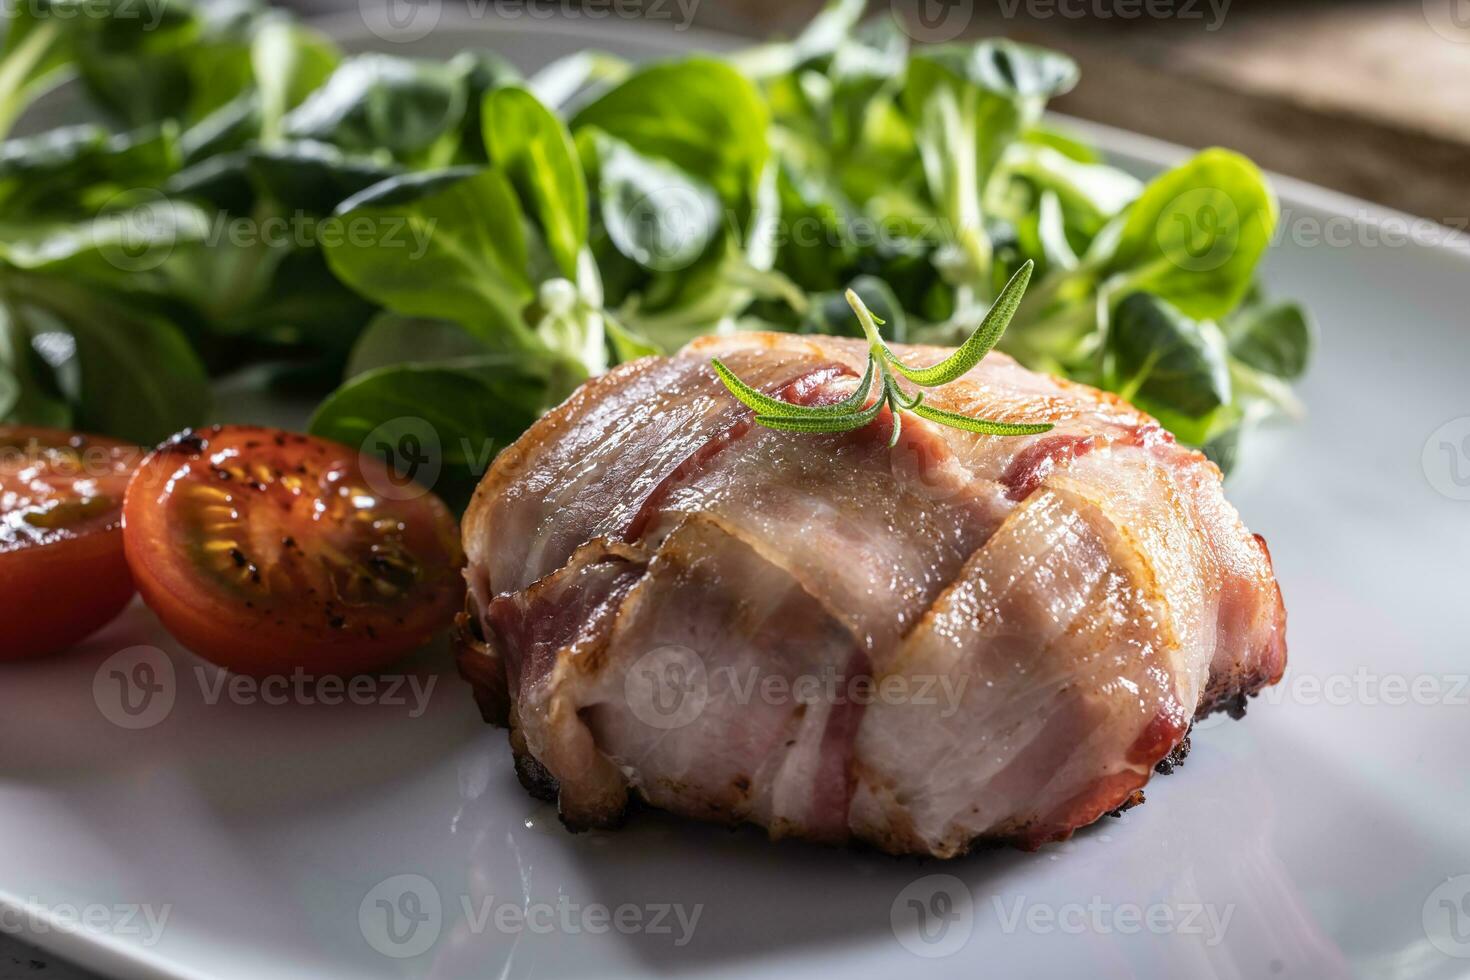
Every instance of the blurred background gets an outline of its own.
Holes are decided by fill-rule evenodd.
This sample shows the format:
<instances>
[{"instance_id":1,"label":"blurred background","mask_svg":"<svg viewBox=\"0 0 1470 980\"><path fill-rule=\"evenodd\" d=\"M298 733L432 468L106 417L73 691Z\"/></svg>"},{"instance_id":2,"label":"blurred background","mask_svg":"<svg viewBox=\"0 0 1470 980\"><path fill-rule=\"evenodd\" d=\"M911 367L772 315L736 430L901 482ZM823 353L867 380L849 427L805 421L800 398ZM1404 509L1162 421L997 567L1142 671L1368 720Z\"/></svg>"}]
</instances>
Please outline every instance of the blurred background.
<instances>
[{"instance_id":1,"label":"blurred background","mask_svg":"<svg viewBox=\"0 0 1470 980\"><path fill-rule=\"evenodd\" d=\"M1078 60L1086 83L1052 104L1055 110L1193 147L1223 145L1244 152L1264 167L1465 230L1470 223L1464 180L1470 161L1470 0L871 0L871 13L896 12L919 40L942 42L964 37L1002 35L1063 50ZM752 38L795 35L821 7L823 0L291 0L284 4L307 16L358 13L406 22L413 17L458 9L469 15L521 18L632 16L639 9L652 25L720 31Z\"/></svg>"}]
</instances>

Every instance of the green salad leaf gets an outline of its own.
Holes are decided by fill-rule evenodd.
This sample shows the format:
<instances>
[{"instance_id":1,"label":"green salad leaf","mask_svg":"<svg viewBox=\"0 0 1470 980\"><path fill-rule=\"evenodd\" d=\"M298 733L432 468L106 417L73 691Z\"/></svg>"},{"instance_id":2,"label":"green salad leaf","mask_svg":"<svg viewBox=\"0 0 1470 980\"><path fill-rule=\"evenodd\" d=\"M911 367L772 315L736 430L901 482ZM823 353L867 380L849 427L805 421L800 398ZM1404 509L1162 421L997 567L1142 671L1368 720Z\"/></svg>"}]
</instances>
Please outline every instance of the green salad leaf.
<instances>
[{"instance_id":1,"label":"green salad leaf","mask_svg":"<svg viewBox=\"0 0 1470 980\"><path fill-rule=\"evenodd\" d=\"M1248 307L1226 320L1225 329L1231 355L1240 362L1274 377L1289 380L1297 379L1306 372L1315 343L1315 327L1307 311L1297 303L1281 302Z\"/></svg>"},{"instance_id":2,"label":"green salad leaf","mask_svg":"<svg viewBox=\"0 0 1470 980\"><path fill-rule=\"evenodd\" d=\"M525 89L509 87L496 90L485 97L482 109L482 128L490 161L508 175L537 222L547 246L565 278L576 278L580 252L586 245L588 233L588 208L586 183L577 152L563 123Z\"/></svg>"},{"instance_id":3,"label":"green salad leaf","mask_svg":"<svg viewBox=\"0 0 1470 980\"><path fill-rule=\"evenodd\" d=\"M1254 271L1271 240L1277 218L1277 204L1258 168L1245 158L1228 150L1206 150L1185 164L1151 181L1128 211L1121 235L1104 270L1116 283L1114 293L1142 289L1166 299L1189 316L1219 319L1238 305L1252 284Z\"/></svg>"},{"instance_id":4,"label":"green salad leaf","mask_svg":"<svg viewBox=\"0 0 1470 980\"><path fill-rule=\"evenodd\" d=\"M1227 347L1219 328L1209 321L1194 321L1159 296L1137 291L1127 296L1118 306L1109 335L1111 386L1141 407L1176 412L1190 418L1202 418L1232 400Z\"/></svg>"},{"instance_id":5,"label":"green salad leaf","mask_svg":"<svg viewBox=\"0 0 1470 980\"><path fill-rule=\"evenodd\" d=\"M535 293L527 272L529 257L523 212L509 179L498 170L461 169L408 175L386 181L342 203L337 212L349 232L325 245L328 261L335 273L359 292L398 314L452 320L489 342L511 348L536 349L537 343L520 315ZM349 234L354 226L362 231L360 237Z\"/></svg>"},{"instance_id":6,"label":"green salad leaf","mask_svg":"<svg viewBox=\"0 0 1470 980\"><path fill-rule=\"evenodd\" d=\"M398 161L430 167L451 163L467 108L467 93L463 75L447 64L371 54L358 56L342 63L324 84L281 121L284 135L289 138L327 142L352 153L386 153Z\"/></svg>"},{"instance_id":7,"label":"green salad leaf","mask_svg":"<svg viewBox=\"0 0 1470 980\"><path fill-rule=\"evenodd\" d=\"M711 188L672 164L642 155L626 143L594 130L583 130L591 138L597 163L600 217L612 245L623 256L646 269L658 271L678 271L689 267L703 254L722 229L720 201Z\"/></svg>"},{"instance_id":8,"label":"green salad leaf","mask_svg":"<svg viewBox=\"0 0 1470 980\"><path fill-rule=\"evenodd\" d=\"M583 380L621 362L676 350L697 336L757 329L865 337L876 355L871 377L839 411L803 412L725 378L765 425L791 431L839 431L891 411L994 435L1027 428L953 416L923 402L923 390L963 374L994 344L1031 367L1120 392L1226 467L1240 456L1250 426L1302 412L1291 386L1308 370L1317 334L1309 313L1289 300L1266 296L1256 278L1279 216L1266 176L1240 154L1213 148L1142 181L1044 117L1047 100L1085 82L1066 55L1003 39L916 46L891 16L864 21L860 0L834 0L795 38L724 56L694 55L641 65L585 50L525 78L498 52L473 49L441 62L380 53L343 56L330 41L283 12L251 2L85 0L33 0L10 11L0 51L0 421L75 426L146 441L231 412L208 398L217 378L239 372L321 398L313 429L351 443L399 433L415 418L439 434L442 490L460 500L497 451ZM82 122L44 130L30 108L59 84L74 84L86 105ZM892 353L897 342L956 347L940 364L914 368Z\"/></svg>"},{"instance_id":9,"label":"green salad leaf","mask_svg":"<svg viewBox=\"0 0 1470 980\"><path fill-rule=\"evenodd\" d=\"M728 205L749 211L770 154L767 106L753 83L726 62L700 57L643 68L575 114L570 125L574 132L593 126L648 156L663 159L708 182Z\"/></svg>"},{"instance_id":10,"label":"green salad leaf","mask_svg":"<svg viewBox=\"0 0 1470 980\"><path fill-rule=\"evenodd\" d=\"M404 436L416 436L427 424L437 443L436 460L442 468L434 489L452 503L464 507L478 480L498 452L516 439L539 416L544 380L526 373L521 365L509 358L466 358L443 364L401 364L373 369L350 379L319 406L309 425L311 433L375 452L399 445ZM374 434L382 442L375 446L367 440Z\"/></svg>"}]
</instances>

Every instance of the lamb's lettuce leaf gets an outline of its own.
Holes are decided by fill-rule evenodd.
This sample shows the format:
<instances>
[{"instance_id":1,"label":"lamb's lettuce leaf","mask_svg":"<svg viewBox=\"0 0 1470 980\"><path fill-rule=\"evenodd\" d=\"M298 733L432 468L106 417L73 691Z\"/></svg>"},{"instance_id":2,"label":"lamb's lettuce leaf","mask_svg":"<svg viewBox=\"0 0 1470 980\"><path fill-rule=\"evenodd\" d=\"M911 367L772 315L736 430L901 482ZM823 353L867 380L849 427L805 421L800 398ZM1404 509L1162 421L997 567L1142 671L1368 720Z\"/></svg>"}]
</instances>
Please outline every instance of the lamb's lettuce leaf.
<instances>
[{"instance_id":1,"label":"lamb's lettuce leaf","mask_svg":"<svg viewBox=\"0 0 1470 980\"><path fill-rule=\"evenodd\" d=\"M576 149L564 124L527 89L505 86L485 96L482 111L482 129L490 161L508 175L540 229L547 246L565 278L576 278L579 256L588 238L588 207L586 182Z\"/></svg>"},{"instance_id":2,"label":"lamb's lettuce leaf","mask_svg":"<svg viewBox=\"0 0 1470 980\"><path fill-rule=\"evenodd\" d=\"M671 163L642 155L627 144L596 130L583 130L583 143L595 157L600 217L612 245L624 257L651 271L677 271L689 267L702 255L722 229L721 202L710 187Z\"/></svg>"},{"instance_id":3,"label":"lamb's lettuce leaf","mask_svg":"<svg viewBox=\"0 0 1470 980\"><path fill-rule=\"evenodd\" d=\"M1305 372L1315 345L1316 329L1310 316L1302 306L1292 301L1254 305L1244 308L1225 322L1225 330L1232 356L1244 364L1274 377L1289 380L1297 379Z\"/></svg>"},{"instance_id":4,"label":"lamb's lettuce leaf","mask_svg":"<svg viewBox=\"0 0 1470 980\"><path fill-rule=\"evenodd\" d=\"M1104 270L1116 293L1142 289L1166 300L1191 317L1221 318L1237 306L1252 286L1254 272L1273 236L1279 208L1260 170L1243 156L1223 149L1209 149L1150 182L1128 211L1119 240Z\"/></svg>"},{"instance_id":5,"label":"lamb's lettuce leaf","mask_svg":"<svg viewBox=\"0 0 1470 980\"><path fill-rule=\"evenodd\" d=\"M726 57L695 55L642 66L586 51L525 79L498 54L472 49L443 62L373 54L344 57L322 36L254 0L127 2L123 0L35 0L15 6L0 44L0 138L51 87L77 78L89 121L0 143L0 420L69 424L141 439L205 419L208 377L250 367L328 397L315 427L350 442L401 416L429 419L448 445L502 446L534 417L609 364L679 348L698 335L760 328L850 335L857 329L841 297L850 286L887 321L890 340L954 345L966 337L1018 270L1033 262L1036 273L1001 345L1029 366L1119 391L1226 465L1239 453L1244 429L1270 414L1299 412L1290 384L1306 370L1316 334L1305 310L1261 297L1255 274L1278 220L1276 202L1262 173L1241 155L1213 148L1143 183L1042 118L1047 100L1077 84L1077 66L1064 55L1004 40L916 46L891 16L862 22L863 2L833 0L797 38ZM476 451L445 457L459 492L483 467Z\"/></svg>"},{"instance_id":6,"label":"lamb's lettuce leaf","mask_svg":"<svg viewBox=\"0 0 1470 980\"><path fill-rule=\"evenodd\" d=\"M399 162L431 167L451 163L459 142L459 129L466 115L468 95L463 74L447 64L368 53L344 61L321 88L316 90L282 120L282 131L287 138L331 143L350 153L386 153Z\"/></svg>"},{"instance_id":7,"label":"lamb's lettuce leaf","mask_svg":"<svg viewBox=\"0 0 1470 980\"><path fill-rule=\"evenodd\" d=\"M573 132L592 126L624 142L645 155L666 160L709 183L726 203L748 217L770 153L768 131L769 111L756 86L729 64L705 56L644 67L579 111L570 122Z\"/></svg>"},{"instance_id":8,"label":"lamb's lettuce leaf","mask_svg":"<svg viewBox=\"0 0 1470 980\"><path fill-rule=\"evenodd\" d=\"M324 246L333 272L357 291L398 314L454 321L488 342L502 348L534 350L539 347L521 314L534 295L524 214L509 179L499 170L465 168L392 178L343 203L336 213L350 233Z\"/></svg>"},{"instance_id":9,"label":"lamb's lettuce leaf","mask_svg":"<svg viewBox=\"0 0 1470 980\"><path fill-rule=\"evenodd\" d=\"M546 379L526 370L524 363L509 357L482 356L439 363L406 363L378 368L352 377L319 406L309 426L312 433L372 452L386 452L399 445L405 436L421 440L425 426L433 433L438 474L430 488L455 505L462 507L498 452L515 440L539 416ZM380 444L370 445L368 436L377 435Z\"/></svg>"}]
</instances>

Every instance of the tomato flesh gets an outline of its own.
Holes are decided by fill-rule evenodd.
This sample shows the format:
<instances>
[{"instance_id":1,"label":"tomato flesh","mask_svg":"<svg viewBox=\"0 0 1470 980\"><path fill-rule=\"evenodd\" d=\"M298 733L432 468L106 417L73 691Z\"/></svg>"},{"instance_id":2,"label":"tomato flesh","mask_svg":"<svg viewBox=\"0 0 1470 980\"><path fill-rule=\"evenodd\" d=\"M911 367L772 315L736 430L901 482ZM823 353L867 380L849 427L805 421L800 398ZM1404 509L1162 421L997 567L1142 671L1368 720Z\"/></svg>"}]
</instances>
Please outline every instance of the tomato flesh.
<instances>
[{"instance_id":1,"label":"tomato flesh","mask_svg":"<svg viewBox=\"0 0 1470 980\"><path fill-rule=\"evenodd\" d=\"M462 556L455 519L437 497L416 488L403 494L380 461L333 442L266 428L226 426L180 434L146 458L129 486L124 511L124 544L141 595L175 637L205 659L238 672L264 677L300 669L321 676L375 671L422 645L451 620L463 597Z\"/></svg>"},{"instance_id":2,"label":"tomato flesh","mask_svg":"<svg viewBox=\"0 0 1470 980\"><path fill-rule=\"evenodd\" d=\"M43 656L67 648L99 630L118 615L133 596L133 585L124 555L120 514L129 477L143 454L137 447L99 437L34 427L0 426L0 661Z\"/></svg>"}]
</instances>

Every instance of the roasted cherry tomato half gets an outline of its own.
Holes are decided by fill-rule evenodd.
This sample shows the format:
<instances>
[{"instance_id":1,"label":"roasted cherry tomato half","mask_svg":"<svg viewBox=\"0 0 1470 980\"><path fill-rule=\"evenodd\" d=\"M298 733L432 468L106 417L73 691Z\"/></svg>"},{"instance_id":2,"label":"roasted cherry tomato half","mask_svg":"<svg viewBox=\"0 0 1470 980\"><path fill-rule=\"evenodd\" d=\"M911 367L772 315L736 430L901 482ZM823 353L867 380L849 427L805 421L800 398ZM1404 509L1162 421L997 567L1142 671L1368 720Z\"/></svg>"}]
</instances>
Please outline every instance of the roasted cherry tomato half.
<instances>
[{"instance_id":1,"label":"roasted cherry tomato half","mask_svg":"<svg viewBox=\"0 0 1470 980\"><path fill-rule=\"evenodd\" d=\"M118 615L134 593L124 553L121 529L121 511L129 476L142 457L142 450L114 440L40 428L0 426L0 661L39 656L62 650L95 632Z\"/></svg>"},{"instance_id":2,"label":"roasted cherry tomato half","mask_svg":"<svg viewBox=\"0 0 1470 980\"><path fill-rule=\"evenodd\" d=\"M450 621L463 599L462 552L455 519L442 502L425 489L397 480L379 460L327 440L265 428L226 426L181 433L147 457L129 485L124 512L125 553L142 597L183 646L232 671L258 676L288 674L299 668L312 675L347 675L377 670L424 644Z\"/></svg>"}]
</instances>

